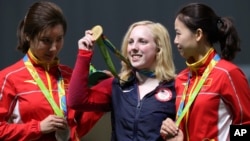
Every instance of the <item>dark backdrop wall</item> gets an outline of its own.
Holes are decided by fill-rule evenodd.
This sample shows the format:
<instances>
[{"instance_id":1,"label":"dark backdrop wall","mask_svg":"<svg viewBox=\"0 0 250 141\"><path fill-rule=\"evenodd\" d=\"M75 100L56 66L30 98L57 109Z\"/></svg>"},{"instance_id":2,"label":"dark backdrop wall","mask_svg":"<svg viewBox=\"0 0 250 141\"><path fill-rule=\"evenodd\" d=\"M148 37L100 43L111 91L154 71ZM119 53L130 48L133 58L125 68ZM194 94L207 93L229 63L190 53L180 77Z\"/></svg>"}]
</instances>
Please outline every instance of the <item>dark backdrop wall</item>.
<instances>
[{"instance_id":1,"label":"dark backdrop wall","mask_svg":"<svg viewBox=\"0 0 250 141\"><path fill-rule=\"evenodd\" d=\"M195 1L191 0L126 0L122 1L114 0L63 0L51 0L58 4L63 10L68 22L68 29L63 50L59 54L62 63L66 64L73 67L76 58L77 50L77 41L83 36L86 29L89 29L98 24L102 25L104 29L104 33L117 48L120 48L121 41L130 24L136 21L145 20L145 19L160 22L168 28L171 36L172 44L175 35L173 23L174 23L175 12L184 4ZM0 65L0 70L20 59L23 55L22 53L17 51L16 48L17 43L16 32L19 22L25 15L28 8L35 0L0 0L0 32L1 30L0 37L1 48L0 57L1 60ZM218 1L204 0L196 0L196 1L206 3L214 8L218 15L232 17L241 38L241 44L242 50L234 61L238 65L243 69L243 70L250 81L250 60L249 56L250 50L249 44L250 44L249 36L250 30L249 26L250 24L250 19L249 15L250 11L250 1L246 0L237 1L233 0L222 0ZM110 134L110 130L109 113L101 119L95 127L83 140L93 141L102 140L109 140ZM179 55L174 44L173 45L174 58L176 66L178 72L185 67L184 59ZM99 69L107 69L97 47L92 63ZM120 62L113 56L114 63L118 70L120 67Z\"/></svg>"}]
</instances>

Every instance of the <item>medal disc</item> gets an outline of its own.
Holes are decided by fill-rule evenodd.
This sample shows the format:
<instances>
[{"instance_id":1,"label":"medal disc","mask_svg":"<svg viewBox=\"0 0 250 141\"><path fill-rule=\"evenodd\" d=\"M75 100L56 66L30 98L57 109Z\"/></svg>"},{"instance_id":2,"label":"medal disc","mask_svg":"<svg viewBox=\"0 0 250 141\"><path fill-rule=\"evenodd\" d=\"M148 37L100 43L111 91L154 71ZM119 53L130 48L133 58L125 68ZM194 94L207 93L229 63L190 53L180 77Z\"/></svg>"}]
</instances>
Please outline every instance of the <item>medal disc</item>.
<instances>
[{"instance_id":1,"label":"medal disc","mask_svg":"<svg viewBox=\"0 0 250 141\"><path fill-rule=\"evenodd\" d=\"M99 25L94 26L91 30L92 30L94 39L96 40L102 35L103 31L102 27Z\"/></svg>"}]
</instances>

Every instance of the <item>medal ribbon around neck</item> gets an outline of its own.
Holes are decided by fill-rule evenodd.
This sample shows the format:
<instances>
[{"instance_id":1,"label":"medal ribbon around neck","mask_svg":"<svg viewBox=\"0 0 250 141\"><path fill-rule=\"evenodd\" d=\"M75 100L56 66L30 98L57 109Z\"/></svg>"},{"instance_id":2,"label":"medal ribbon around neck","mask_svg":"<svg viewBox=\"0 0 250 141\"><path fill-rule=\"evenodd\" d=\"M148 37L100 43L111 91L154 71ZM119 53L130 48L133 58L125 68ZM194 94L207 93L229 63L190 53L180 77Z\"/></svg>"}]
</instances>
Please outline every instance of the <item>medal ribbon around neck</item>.
<instances>
[{"instance_id":1,"label":"medal ribbon around neck","mask_svg":"<svg viewBox=\"0 0 250 141\"><path fill-rule=\"evenodd\" d=\"M209 64L205 70L198 83L194 89L193 93L190 96L190 98L187 103L184 109L185 98L187 93L188 87L190 82L191 72L189 72L189 76L183 92L182 98L178 109L176 117L177 121L176 120L176 124L178 127L180 123L184 116L187 112L192 104L201 88L211 71L220 59L219 55L217 53L212 60L211 60Z\"/></svg>"},{"instance_id":2,"label":"medal ribbon around neck","mask_svg":"<svg viewBox=\"0 0 250 141\"><path fill-rule=\"evenodd\" d=\"M25 65L29 72L32 76L33 78L36 82L40 89L41 90L48 101L53 109L56 115L63 117L67 115L66 100L64 88L64 84L63 79L61 75L61 72L59 78L57 82L58 88L58 93L60 101L60 108L56 103L52 95L41 79L34 67L30 61L27 55L25 55L23 59ZM50 83L49 85L51 85Z\"/></svg>"}]
</instances>

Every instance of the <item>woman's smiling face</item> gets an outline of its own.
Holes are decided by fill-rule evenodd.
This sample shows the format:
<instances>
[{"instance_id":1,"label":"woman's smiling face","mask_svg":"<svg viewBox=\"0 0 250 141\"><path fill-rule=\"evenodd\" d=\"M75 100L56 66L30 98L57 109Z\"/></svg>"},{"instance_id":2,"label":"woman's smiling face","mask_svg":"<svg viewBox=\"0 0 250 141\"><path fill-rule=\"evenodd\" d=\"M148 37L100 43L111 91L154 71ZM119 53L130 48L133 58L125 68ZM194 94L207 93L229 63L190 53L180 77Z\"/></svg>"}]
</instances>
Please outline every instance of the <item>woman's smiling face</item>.
<instances>
[{"instance_id":1,"label":"woman's smiling face","mask_svg":"<svg viewBox=\"0 0 250 141\"><path fill-rule=\"evenodd\" d=\"M181 56L185 58L187 61L190 58L195 56L196 55L197 47L198 47L195 34L188 28L187 27L184 23L179 20L178 17L177 17L175 21L175 27L176 35L174 41Z\"/></svg>"},{"instance_id":2,"label":"woman's smiling face","mask_svg":"<svg viewBox=\"0 0 250 141\"><path fill-rule=\"evenodd\" d=\"M154 40L153 34L151 32L149 28L145 25L141 25L134 27L134 28L131 33L128 40L128 48L127 46L128 57L132 66L138 69L141 69L154 70L157 51L157 46Z\"/></svg>"}]
</instances>

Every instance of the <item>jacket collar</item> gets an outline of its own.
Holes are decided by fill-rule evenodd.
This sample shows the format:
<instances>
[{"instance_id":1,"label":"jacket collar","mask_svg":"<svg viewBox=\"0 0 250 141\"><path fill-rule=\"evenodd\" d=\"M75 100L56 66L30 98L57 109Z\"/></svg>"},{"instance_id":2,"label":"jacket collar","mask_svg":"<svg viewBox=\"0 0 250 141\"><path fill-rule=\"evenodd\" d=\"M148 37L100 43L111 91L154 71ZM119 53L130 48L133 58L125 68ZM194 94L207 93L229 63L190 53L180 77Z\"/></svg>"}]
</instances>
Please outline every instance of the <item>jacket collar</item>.
<instances>
[{"instance_id":1,"label":"jacket collar","mask_svg":"<svg viewBox=\"0 0 250 141\"><path fill-rule=\"evenodd\" d=\"M186 63L186 64L190 70L191 72L195 73L195 72L202 75L202 74L206 68L209 63L213 58L216 53L216 51L212 48L211 48L202 59L194 63L190 64L187 62Z\"/></svg>"},{"instance_id":2,"label":"jacket collar","mask_svg":"<svg viewBox=\"0 0 250 141\"><path fill-rule=\"evenodd\" d=\"M33 65L38 65L42 67L46 70L48 71L53 67L58 66L59 62L59 60L57 56L52 62L48 63L44 62L40 60L37 59L39 58L36 58L33 54L30 49L29 49L27 53L27 54Z\"/></svg>"}]
</instances>

